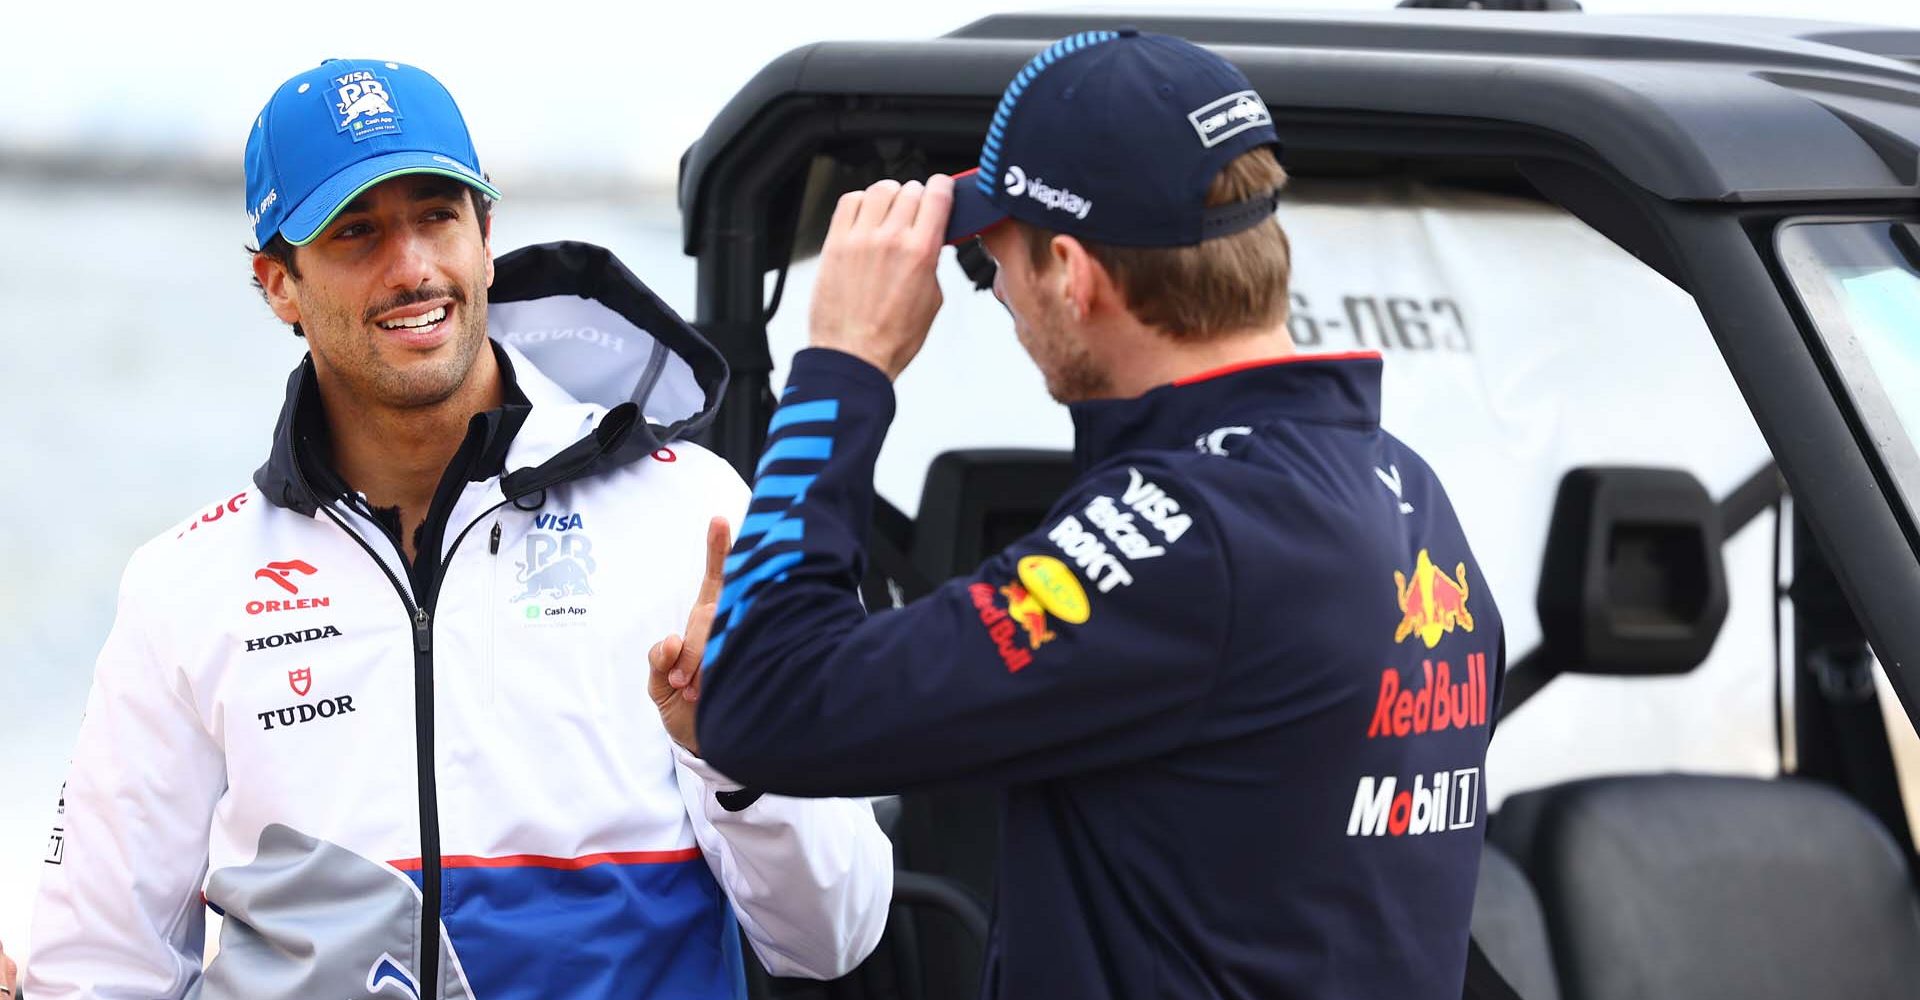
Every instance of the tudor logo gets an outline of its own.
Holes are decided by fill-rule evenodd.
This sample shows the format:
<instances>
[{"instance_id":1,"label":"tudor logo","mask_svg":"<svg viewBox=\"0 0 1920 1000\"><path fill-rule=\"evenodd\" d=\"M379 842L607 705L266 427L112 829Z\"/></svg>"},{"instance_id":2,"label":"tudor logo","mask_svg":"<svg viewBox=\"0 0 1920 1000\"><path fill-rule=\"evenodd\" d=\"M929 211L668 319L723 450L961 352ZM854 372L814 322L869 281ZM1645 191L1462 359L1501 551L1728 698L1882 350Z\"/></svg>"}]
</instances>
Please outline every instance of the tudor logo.
<instances>
[{"instance_id":1,"label":"tudor logo","mask_svg":"<svg viewBox=\"0 0 1920 1000\"><path fill-rule=\"evenodd\" d=\"M287 645L320 640L341 636L342 632L335 626L328 625L320 627L311 628L258 637L246 640L245 651L250 652L281 647Z\"/></svg>"},{"instance_id":2,"label":"tudor logo","mask_svg":"<svg viewBox=\"0 0 1920 1000\"><path fill-rule=\"evenodd\" d=\"M317 702L309 704L299 704L257 713L255 717L262 722L263 731L271 731L278 727L287 728L324 719L330 719L355 712L352 696L343 695L323 698Z\"/></svg>"},{"instance_id":3,"label":"tudor logo","mask_svg":"<svg viewBox=\"0 0 1920 1000\"><path fill-rule=\"evenodd\" d=\"M300 668L288 671L288 678L291 689L300 697L305 697L311 692L312 676L311 668Z\"/></svg>"},{"instance_id":4,"label":"tudor logo","mask_svg":"<svg viewBox=\"0 0 1920 1000\"><path fill-rule=\"evenodd\" d=\"M1027 184L1027 177L1023 169L1017 165L1010 165L1004 179L1007 192L1010 196L1018 197L1024 194Z\"/></svg>"}]
</instances>

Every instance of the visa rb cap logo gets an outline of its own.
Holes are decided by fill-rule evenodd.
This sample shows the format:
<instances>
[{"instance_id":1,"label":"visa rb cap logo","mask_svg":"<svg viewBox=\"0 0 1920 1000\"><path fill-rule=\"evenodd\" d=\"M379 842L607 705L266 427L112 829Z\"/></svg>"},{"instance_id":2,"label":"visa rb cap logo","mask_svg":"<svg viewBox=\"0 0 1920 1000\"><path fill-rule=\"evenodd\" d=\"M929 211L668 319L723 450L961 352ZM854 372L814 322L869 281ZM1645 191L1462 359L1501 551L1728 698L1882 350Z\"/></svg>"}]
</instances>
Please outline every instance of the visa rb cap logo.
<instances>
[{"instance_id":1,"label":"visa rb cap logo","mask_svg":"<svg viewBox=\"0 0 1920 1000\"><path fill-rule=\"evenodd\" d=\"M336 119L336 132L350 132L355 142L377 135L401 132L398 121L401 116L394 107L394 99L389 82L370 70L357 70L332 78L333 108Z\"/></svg>"}]
</instances>

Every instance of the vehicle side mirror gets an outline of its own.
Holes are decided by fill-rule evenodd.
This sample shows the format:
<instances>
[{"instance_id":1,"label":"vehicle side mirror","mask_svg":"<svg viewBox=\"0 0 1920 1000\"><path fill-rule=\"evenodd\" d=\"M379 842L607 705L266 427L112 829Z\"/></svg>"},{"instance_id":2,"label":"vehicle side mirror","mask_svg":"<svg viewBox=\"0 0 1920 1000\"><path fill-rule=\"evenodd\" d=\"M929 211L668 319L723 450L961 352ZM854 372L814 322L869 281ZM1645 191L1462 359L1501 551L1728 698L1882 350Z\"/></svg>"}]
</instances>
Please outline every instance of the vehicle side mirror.
<instances>
[{"instance_id":1,"label":"vehicle side mirror","mask_svg":"<svg viewBox=\"0 0 1920 1000\"><path fill-rule=\"evenodd\" d=\"M1682 470L1626 467L1586 467L1570 470L1559 485L1536 597L1546 664L1556 671L1616 675L1660 675L1686 673L1705 660L1727 615L1728 595L1722 554L1723 530L1718 507L1695 476Z\"/></svg>"}]
</instances>

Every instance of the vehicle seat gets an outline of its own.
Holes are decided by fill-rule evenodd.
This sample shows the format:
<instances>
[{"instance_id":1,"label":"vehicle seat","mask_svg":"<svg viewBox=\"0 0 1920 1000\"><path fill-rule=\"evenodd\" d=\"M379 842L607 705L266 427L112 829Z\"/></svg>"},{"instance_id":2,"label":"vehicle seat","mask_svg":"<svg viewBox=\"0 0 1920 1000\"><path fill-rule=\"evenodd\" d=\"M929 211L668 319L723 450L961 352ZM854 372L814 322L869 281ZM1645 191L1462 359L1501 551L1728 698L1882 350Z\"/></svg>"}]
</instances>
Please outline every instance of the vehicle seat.
<instances>
[{"instance_id":1,"label":"vehicle seat","mask_svg":"<svg viewBox=\"0 0 1920 1000\"><path fill-rule=\"evenodd\" d=\"M1911 998L1920 993L1920 905L1905 858L1888 833L1868 812L1840 792L1817 782L1673 774L1585 779L1510 797L1490 827L1491 839L1520 863L1540 897L1563 996L1570 1000L1649 1000L1719 996L1761 1000L1815 997Z\"/></svg>"},{"instance_id":2,"label":"vehicle seat","mask_svg":"<svg viewBox=\"0 0 1920 1000\"><path fill-rule=\"evenodd\" d=\"M1523 1000L1561 1000L1544 916L1538 896L1515 861L1491 842L1483 847L1471 921L1471 932L1492 965Z\"/></svg>"}]
</instances>

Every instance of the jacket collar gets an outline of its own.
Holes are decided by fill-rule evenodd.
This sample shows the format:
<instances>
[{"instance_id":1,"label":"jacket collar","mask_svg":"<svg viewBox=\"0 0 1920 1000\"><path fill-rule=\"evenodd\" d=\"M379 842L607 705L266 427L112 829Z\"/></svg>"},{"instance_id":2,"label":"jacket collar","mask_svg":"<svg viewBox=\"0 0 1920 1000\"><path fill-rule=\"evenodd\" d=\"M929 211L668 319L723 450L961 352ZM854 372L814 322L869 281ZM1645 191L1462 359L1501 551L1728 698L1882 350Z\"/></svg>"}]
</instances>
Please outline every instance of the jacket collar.
<instances>
[{"instance_id":1,"label":"jacket collar","mask_svg":"<svg viewBox=\"0 0 1920 1000\"><path fill-rule=\"evenodd\" d=\"M320 506L347 496L351 490L332 464L330 435L311 354L290 375L286 400L276 424L273 445L266 463L255 472L254 481L268 501L312 517ZM521 386L511 350L489 340L501 369L503 406L473 416L468 432L482 434L482 450L469 475L475 482L501 475L512 444L534 405Z\"/></svg>"},{"instance_id":2,"label":"jacket collar","mask_svg":"<svg viewBox=\"0 0 1920 1000\"><path fill-rule=\"evenodd\" d=\"M1217 450L1221 442L1208 442L1214 432L1249 429L1280 419L1378 428L1380 416L1381 357L1374 352L1336 355L1300 355L1242 364L1206 372L1157 387L1133 399L1086 401L1069 406L1075 427L1075 463L1083 471L1123 451L1142 449Z\"/></svg>"},{"instance_id":3,"label":"jacket collar","mask_svg":"<svg viewBox=\"0 0 1920 1000\"><path fill-rule=\"evenodd\" d=\"M488 305L489 333L506 382L503 407L473 417L468 434L485 438L469 473L476 482L505 474L502 492L514 497L647 458L666 442L697 432L710 422L727 385L727 367L719 352L606 250L586 244L562 242L528 247L500 256ZM325 417L310 357L291 374L268 460L255 472L255 482L269 502L310 516L347 490L330 466Z\"/></svg>"}]
</instances>

